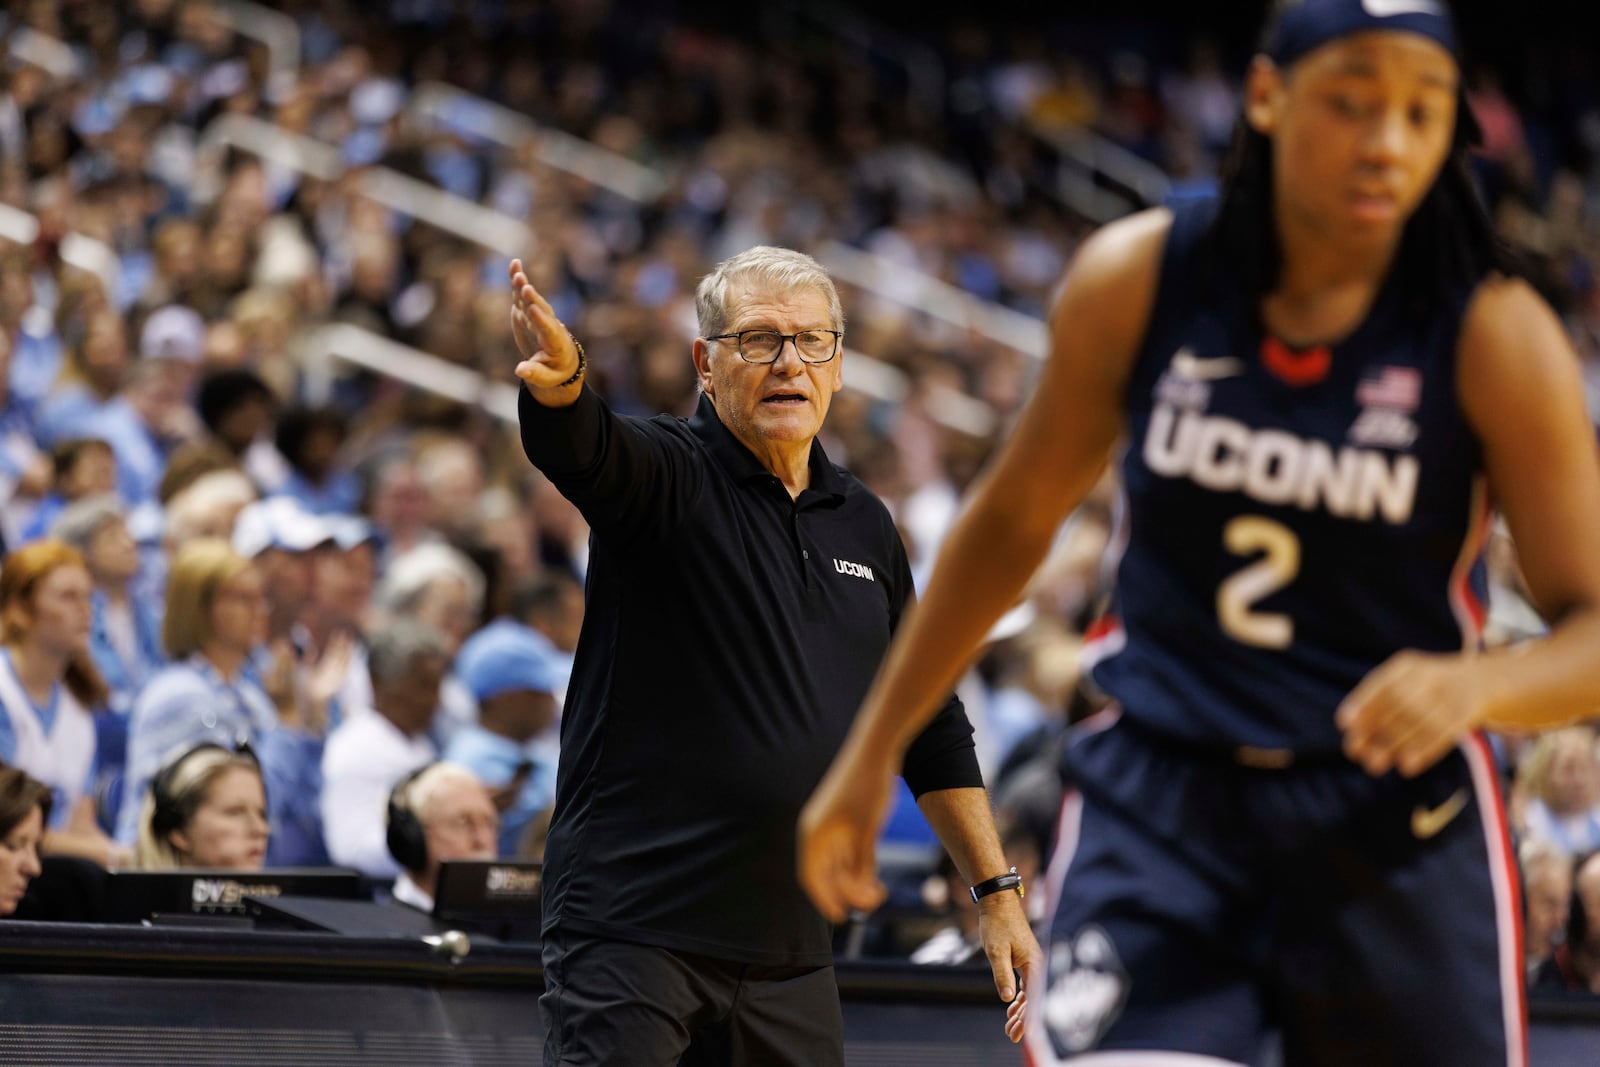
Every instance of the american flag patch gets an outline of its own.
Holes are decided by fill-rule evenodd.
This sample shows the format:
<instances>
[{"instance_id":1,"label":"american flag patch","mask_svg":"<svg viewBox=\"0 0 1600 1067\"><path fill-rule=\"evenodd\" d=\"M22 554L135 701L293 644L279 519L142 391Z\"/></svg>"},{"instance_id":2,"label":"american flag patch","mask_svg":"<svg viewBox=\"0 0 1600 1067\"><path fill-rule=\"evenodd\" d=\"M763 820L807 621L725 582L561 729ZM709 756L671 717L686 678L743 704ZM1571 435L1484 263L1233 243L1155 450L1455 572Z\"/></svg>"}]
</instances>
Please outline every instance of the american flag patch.
<instances>
[{"instance_id":1,"label":"american flag patch","mask_svg":"<svg viewBox=\"0 0 1600 1067\"><path fill-rule=\"evenodd\" d=\"M1388 366L1364 375L1356 388L1356 399L1362 407L1382 408L1407 413L1414 412L1419 406L1422 386L1421 375L1417 368Z\"/></svg>"}]
</instances>

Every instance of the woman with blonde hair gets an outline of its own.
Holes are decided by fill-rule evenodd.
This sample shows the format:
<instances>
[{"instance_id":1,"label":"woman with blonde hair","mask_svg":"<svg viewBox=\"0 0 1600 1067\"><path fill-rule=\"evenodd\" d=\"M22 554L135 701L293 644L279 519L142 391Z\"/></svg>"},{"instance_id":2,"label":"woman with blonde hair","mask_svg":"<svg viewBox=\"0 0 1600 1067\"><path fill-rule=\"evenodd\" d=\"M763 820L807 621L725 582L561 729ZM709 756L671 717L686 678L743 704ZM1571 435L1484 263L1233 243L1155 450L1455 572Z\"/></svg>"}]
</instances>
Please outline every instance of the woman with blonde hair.
<instances>
[{"instance_id":1,"label":"woman with blonde hair","mask_svg":"<svg viewBox=\"0 0 1600 1067\"><path fill-rule=\"evenodd\" d=\"M95 730L89 710L103 706L108 693L88 654L92 580L80 553L58 540L32 541L6 557L0 572L0 761L27 773L53 790L54 815L44 850L79 855L110 866L124 858L95 824L94 803L89 788L96 762Z\"/></svg>"},{"instance_id":2,"label":"woman with blonde hair","mask_svg":"<svg viewBox=\"0 0 1600 1067\"><path fill-rule=\"evenodd\" d=\"M189 749L167 764L153 781L143 800L135 858L137 868L149 870L196 868L249 871L262 869L270 835L263 773L252 751L246 746L229 748L207 742Z\"/></svg>"},{"instance_id":3,"label":"woman with blonde hair","mask_svg":"<svg viewBox=\"0 0 1600 1067\"><path fill-rule=\"evenodd\" d=\"M257 750L268 799L272 838L269 860L272 865L317 865L327 862L317 807L322 746L322 711L338 684L331 671L312 671L303 694L276 661L262 675L251 665L266 636L269 609L261 571L222 540L201 538L181 546L171 565L162 638L172 662L149 681L135 701L130 722L127 775L116 837L129 846L137 841L144 796L160 769L176 754L204 742L230 746L245 742Z\"/></svg>"},{"instance_id":4,"label":"woman with blonde hair","mask_svg":"<svg viewBox=\"0 0 1600 1067\"><path fill-rule=\"evenodd\" d=\"M1545 839L1569 857L1580 857L1600 848L1600 740L1592 728L1577 725L1541 736L1518 770L1516 786L1523 829L1528 837Z\"/></svg>"}]
</instances>

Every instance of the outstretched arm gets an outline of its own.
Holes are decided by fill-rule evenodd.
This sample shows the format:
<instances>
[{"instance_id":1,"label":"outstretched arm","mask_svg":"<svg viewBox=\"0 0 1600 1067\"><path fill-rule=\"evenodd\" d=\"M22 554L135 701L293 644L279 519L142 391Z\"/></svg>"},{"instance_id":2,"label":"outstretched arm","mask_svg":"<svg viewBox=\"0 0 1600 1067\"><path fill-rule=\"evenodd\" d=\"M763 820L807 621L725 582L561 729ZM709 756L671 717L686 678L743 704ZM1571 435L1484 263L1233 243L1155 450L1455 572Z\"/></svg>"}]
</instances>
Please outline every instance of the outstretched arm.
<instances>
[{"instance_id":1,"label":"outstretched arm","mask_svg":"<svg viewBox=\"0 0 1600 1067\"><path fill-rule=\"evenodd\" d=\"M626 536L637 536L677 523L692 504L703 474L684 448L643 420L615 415L594 392L585 388L586 370L579 347L543 296L530 283L519 259L510 262L512 331L521 359L514 371L525 386L518 400L519 425L524 452L580 510L595 530L624 531Z\"/></svg>"},{"instance_id":2,"label":"outstretched arm","mask_svg":"<svg viewBox=\"0 0 1600 1067\"><path fill-rule=\"evenodd\" d=\"M905 748L963 672L985 632L1015 600L1042 559L1062 519L1093 487L1122 428L1122 392L1152 304L1170 214L1155 210L1104 228L1085 244L1065 282L1052 315L1052 351L1038 387L993 468L985 474L946 541L923 601L906 615L878 677L840 753L801 816L798 875L820 911L837 922L851 909L874 908L882 898L875 871L875 843L887 806L891 778Z\"/></svg>"}]
</instances>

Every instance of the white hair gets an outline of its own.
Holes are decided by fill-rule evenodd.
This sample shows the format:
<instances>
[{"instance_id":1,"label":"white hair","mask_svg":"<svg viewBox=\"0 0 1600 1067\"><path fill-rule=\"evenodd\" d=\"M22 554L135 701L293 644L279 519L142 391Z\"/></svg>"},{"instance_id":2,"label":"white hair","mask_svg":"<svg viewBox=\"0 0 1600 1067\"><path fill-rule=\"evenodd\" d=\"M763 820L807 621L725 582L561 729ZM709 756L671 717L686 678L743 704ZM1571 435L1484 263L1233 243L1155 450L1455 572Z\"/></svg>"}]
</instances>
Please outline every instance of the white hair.
<instances>
[{"instance_id":1,"label":"white hair","mask_svg":"<svg viewBox=\"0 0 1600 1067\"><path fill-rule=\"evenodd\" d=\"M433 627L410 618L400 617L390 621L372 634L368 642L368 668L374 685L390 685L403 682L407 679L416 661L433 655L447 661L452 657L452 650L446 638Z\"/></svg>"},{"instance_id":2,"label":"white hair","mask_svg":"<svg viewBox=\"0 0 1600 1067\"><path fill-rule=\"evenodd\" d=\"M228 530L218 532L210 527L217 525L211 520L230 509L237 511L258 498L256 488L246 475L236 469L224 469L204 473L169 501L166 510L164 532L167 542L178 546L199 535L228 537Z\"/></svg>"},{"instance_id":3,"label":"white hair","mask_svg":"<svg viewBox=\"0 0 1600 1067\"><path fill-rule=\"evenodd\" d=\"M463 464L468 465L474 471L481 472L482 461L477 451L466 441L453 437L436 441L424 449L416 460L415 469L418 477L426 490L431 493L443 485L446 481L454 479Z\"/></svg>"},{"instance_id":4,"label":"white hair","mask_svg":"<svg viewBox=\"0 0 1600 1067\"><path fill-rule=\"evenodd\" d=\"M126 519L126 510L116 493L105 493L81 498L66 506L59 514L50 527L49 536L67 543L81 552L86 552L90 543L103 526L115 519Z\"/></svg>"},{"instance_id":5,"label":"white hair","mask_svg":"<svg viewBox=\"0 0 1600 1067\"><path fill-rule=\"evenodd\" d=\"M415 815L419 822L426 824L432 815L432 810L444 787L453 783L486 788L480 778L470 769L458 762L440 761L430 765L417 776L404 791L403 805Z\"/></svg>"},{"instance_id":6,"label":"white hair","mask_svg":"<svg viewBox=\"0 0 1600 1067\"><path fill-rule=\"evenodd\" d=\"M1538 872L1554 867L1559 868L1564 867L1570 872L1573 867L1573 861L1558 845L1544 837L1530 836L1523 840L1518 850L1518 861L1525 882L1531 883L1535 880Z\"/></svg>"},{"instance_id":7,"label":"white hair","mask_svg":"<svg viewBox=\"0 0 1600 1067\"><path fill-rule=\"evenodd\" d=\"M798 289L813 288L827 297L832 328L841 332L844 328L844 316L838 291L827 271L813 257L794 250L770 246L756 246L722 261L699 283L696 293L696 310L700 337L707 338L724 334L732 316L727 305L728 292L736 282L773 293L788 293Z\"/></svg>"},{"instance_id":8,"label":"white hair","mask_svg":"<svg viewBox=\"0 0 1600 1067\"><path fill-rule=\"evenodd\" d=\"M466 585L474 614L481 610L485 589L485 582L481 571L466 555L446 544L431 542L419 545L405 552L390 565L375 593L375 600L379 609L388 616L409 614L429 587L440 578L457 578Z\"/></svg>"}]
</instances>

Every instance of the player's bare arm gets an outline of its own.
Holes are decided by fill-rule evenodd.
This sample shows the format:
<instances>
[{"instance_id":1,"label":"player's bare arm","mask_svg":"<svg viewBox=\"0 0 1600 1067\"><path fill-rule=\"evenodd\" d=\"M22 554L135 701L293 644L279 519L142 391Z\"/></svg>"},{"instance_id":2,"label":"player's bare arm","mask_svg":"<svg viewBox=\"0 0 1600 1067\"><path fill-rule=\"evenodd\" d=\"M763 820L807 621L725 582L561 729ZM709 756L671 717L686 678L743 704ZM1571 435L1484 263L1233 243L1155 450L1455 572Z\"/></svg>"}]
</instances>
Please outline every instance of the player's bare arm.
<instances>
[{"instance_id":1,"label":"player's bare arm","mask_svg":"<svg viewBox=\"0 0 1600 1067\"><path fill-rule=\"evenodd\" d=\"M845 745L802 816L799 867L802 883L822 913L838 921L852 908L869 909L881 902L882 888L876 881L873 844L887 806L891 774L908 742L930 717L940 696L950 691L993 621L1012 605L1045 554L1063 517L1086 496L1100 476L1122 427L1122 391L1153 303L1163 245L1172 218L1167 211L1150 211L1109 225L1084 244L1064 282L1051 319L1052 353L1035 392L995 464L980 481L946 541L923 601L909 612Z\"/></svg>"},{"instance_id":2,"label":"player's bare arm","mask_svg":"<svg viewBox=\"0 0 1600 1067\"><path fill-rule=\"evenodd\" d=\"M1393 768L1415 775L1434 763L1469 731L1482 726L1536 731L1600 713L1600 518L1600 460L1585 407L1577 360L1556 316L1524 281L1496 279L1481 286L1464 318L1458 358L1458 388L1462 408L1481 440L1491 493L1508 520L1533 599L1554 630L1544 639L1484 654L1434 655L1403 653L1386 662L1349 696L1339 713L1348 752L1374 774Z\"/></svg>"},{"instance_id":3,"label":"player's bare arm","mask_svg":"<svg viewBox=\"0 0 1600 1067\"><path fill-rule=\"evenodd\" d=\"M1066 515L1084 499L1098 481L1122 428L1122 393L1152 304L1162 247L1171 218L1165 210L1139 214L1104 229L1083 246L1068 276L1051 315L1052 352L1035 391L994 465L980 480L945 544L929 586L893 649L865 708L888 705L883 717L894 724L890 750L897 755L935 709L936 701L956 683L987 629L1015 600L1043 558ZM857 719L858 732L868 732L870 715Z\"/></svg>"}]
</instances>

